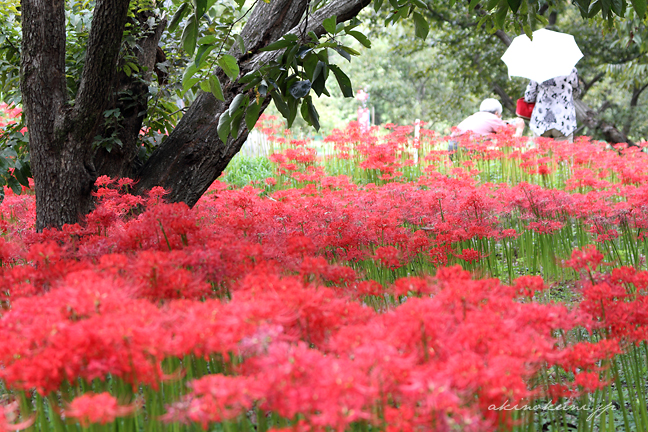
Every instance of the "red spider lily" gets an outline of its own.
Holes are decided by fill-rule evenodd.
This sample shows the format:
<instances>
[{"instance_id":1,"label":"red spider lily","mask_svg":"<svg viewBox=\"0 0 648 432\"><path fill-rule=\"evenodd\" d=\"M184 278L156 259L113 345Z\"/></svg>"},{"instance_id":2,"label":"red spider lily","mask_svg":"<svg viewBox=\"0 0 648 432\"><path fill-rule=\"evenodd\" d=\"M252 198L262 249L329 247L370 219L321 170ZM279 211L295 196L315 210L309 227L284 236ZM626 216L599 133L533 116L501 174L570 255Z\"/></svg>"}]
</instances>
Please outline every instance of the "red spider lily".
<instances>
[{"instance_id":1,"label":"red spider lily","mask_svg":"<svg viewBox=\"0 0 648 432\"><path fill-rule=\"evenodd\" d=\"M523 276L515 279L515 289L522 295L528 297L532 297L535 292L541 291L545 290L547 286L545 285L544 281L541 277L537 276Z\"/></svg>"},{"instance_id":2,"label":"red spider lily","mask_svg":"<svg viewBox=\"0 0 648 432\"><path fill-rule=\"evenodd\" d=\"M209 424L233 419L251 409L255 401L261 398L267 390L268 383L262 380L240 376L210 375L190 383L191 392L189 396L167 408L167 413L161 419L167 422L179 422L185 424L193 422L201 424L203 429L207 429Z\"/></svg>"},{"instance_id":3,"label":"red spider lily","mask_svg":"<svg viewBox=\"0 0 648 432\"><path fill-rule=\"evenodd\" d=\"M456 257L466 261L466 262L471 263L478 261L483 257L479 252L473 249L463 249L461 254L452 254Z\"/></svg>"},{"instance_id":4,"label":"red spider lily","mask_svg":"<svg viewBox=\"0 0 648 432\"><path fill-rule=\"evenodd\" d=\"M394 247L390 246L384 246L376 249L374 257L375 260L380 262L383 265L391 269L395 269L401 266L400 258L400 251Z\"/></svg>"},{"instance_id":5,"label":"red spider lily","mask_svg":"<svg viewBox=\"0 0 648 432\"><path fill-rule=\"evenodd\" d=\"M595 271L603 261L604 257L593 245L589 245L580 250L574 250L572 253L571 259L565 261L564 266L572 268L577 271L584 270L591 272Z\"/></svg>"},{"instance_id":6,"label":"red spider lily","mask_svg":"<svg viewBox=\"0 0 648 432\"><path fill-rule=\"evenodd\" d=\"M0 432L18 431L29 428L35 422L35 417L32 417L19 423L15 423L19 416L19 409L18 402L14 401L5 405L0 404Z\"/></svg>"},{"instance_id":7,"label":"red spider lily","mask_svg":"<svg viewBox=\"0 0 648 432\"><path fill-rule=\"evenodd\" d=\"M87 393L74 399L64 411L66 418L74 418L78 420L82 427L88 427L92 424L105 424L113 422L117 418L127 416L133 413L138 408L134 404L129 406L119 405L117 399L106 392L97 394Z\"/></svg>"}]
</instances>

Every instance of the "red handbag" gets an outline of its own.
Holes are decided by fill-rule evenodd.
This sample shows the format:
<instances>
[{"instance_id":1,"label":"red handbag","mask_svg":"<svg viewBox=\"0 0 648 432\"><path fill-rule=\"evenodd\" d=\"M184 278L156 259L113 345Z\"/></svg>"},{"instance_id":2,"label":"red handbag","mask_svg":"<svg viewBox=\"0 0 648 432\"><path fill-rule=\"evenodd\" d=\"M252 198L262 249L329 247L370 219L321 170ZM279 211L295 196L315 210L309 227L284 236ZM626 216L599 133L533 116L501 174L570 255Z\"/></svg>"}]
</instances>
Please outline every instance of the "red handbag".
<instances>
[{"instance_id":1,"label":"red handbag","mask_svg":"<svg viewBox=\"0 0 648 432\"><path fill-rule=\"evenodd\" d=\"M529 120L531 117L533 110L535 106L535 103L530 103L526 102L524 98L520 98L517 100L516 111L516 115L521 118Z\"/></svg>"}]
</instances>

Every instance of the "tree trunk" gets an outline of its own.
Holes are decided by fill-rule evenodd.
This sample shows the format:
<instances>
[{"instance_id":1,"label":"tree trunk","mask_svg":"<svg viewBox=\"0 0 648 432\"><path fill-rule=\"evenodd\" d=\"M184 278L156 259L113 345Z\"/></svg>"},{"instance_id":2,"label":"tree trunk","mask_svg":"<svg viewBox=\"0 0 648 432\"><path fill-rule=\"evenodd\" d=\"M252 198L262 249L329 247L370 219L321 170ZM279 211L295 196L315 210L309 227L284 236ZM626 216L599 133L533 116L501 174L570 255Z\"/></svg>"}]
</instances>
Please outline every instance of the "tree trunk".
<instances>
[{"instance_id":1,"label":"tree trunk","mask_svg":"<svg viewBox=\"0 0 648 432\"><path fill-rule=\"evenodd\" d=\"M599 130L609 144L626 143L632 146L636 145L633 141L628 138L624 133L618 130L615 126L600 119L597 113L592 110L586 103L579 99L575 99L574 102L576 113L577 121L584 125L592 131Z\"/></svg>"},{"instance_id":2,"label":"tree trunk","mask_svg":"<svg viewBox=\"0 0 648 432\"><path fill-rule=\"evenodd\" d=\"M31 164L36 190L36 230L75 223L92 208L92 187L96 178L92 157L92 142L101 119L104 105L115 75L115 66L129 4L129 0L97 0L89 38L85 64L78 93L73 105L68 102L65 75L65 2L61 0L22 0L21 7L23 22L23 45L21 63L21 89L28 127Z\"/></svg>"},{"instance_id":3,"label":"tree trunk","mask_svg":"<svg viewBox=\"0 0 648 432\"><path fill-rule=\"evenodd\" d=\"M648 84L643 85L639 86L635 84L633 87L633 92L629 106L629 115L624 125L623 129L623 133L627 136L630 132L632 125L634 121L639 98L645 89L648 88Z\"/></svg>"},{"instance_id":4,"label":"tree trunk","mask_svg":"<svg viewBox=\"0 0 648 432\"><path fill-rule=\"evenodd\" d=\"M161 50L158 45L167 23L166 19L161 20L155 28L149 28L148 19L153 13L139 13L132 23L140 27L139 34L145 35L137 41L136 48L133 53L137 59L141 74L134 73L129 76L123 71L119 72L116 85L112 92L111 103L105 109L118 109L122 120L117 124L103 125L99 132L100 136L110 138L114 134L119 140L120 144L113 144L110 151L105 147L100 147L95 150L94 162L98 176L104 175L114 178L134 178L143 163L139 160L140 142L139 137L148 106L149 98L149 88L147 84L151 79Z\"/></svg>"},{"instance_id":5,"label":"tree trunk","mask_svg":"<svg viewBox=\"0 0 648 432\"><path fill-rule=\"evenodd\" d=\"M214 181L224 170L231 159L239 152L249 133L244 124L238 138L229 137L225 144L218 138L217 129L220 116L229 106L234 97L241 92L243 85L228 81L224 73L218 69L217 73L221 82L228 82L223 87L225 102L218 101L211 93L201 92L175 129L141 169L135 192L143 193L155 186L161 186L170 191L169 200L173 202L184 202L192 207ZM278 52L259 52L261 48L277 40L290 31L297 34L313 31L319 35L324 33L321 21L336 14L338 23L354 18L371 0L335 0L309 16L306 32L299 25L309 2L297 0L274 0L269 3L259 2L241 33L247 51L245 55L231 52L239 61L242 74L255 70L278 56ZM262 111L267 107L270 98L266 98Z\"/></svg>"}]
</instances>

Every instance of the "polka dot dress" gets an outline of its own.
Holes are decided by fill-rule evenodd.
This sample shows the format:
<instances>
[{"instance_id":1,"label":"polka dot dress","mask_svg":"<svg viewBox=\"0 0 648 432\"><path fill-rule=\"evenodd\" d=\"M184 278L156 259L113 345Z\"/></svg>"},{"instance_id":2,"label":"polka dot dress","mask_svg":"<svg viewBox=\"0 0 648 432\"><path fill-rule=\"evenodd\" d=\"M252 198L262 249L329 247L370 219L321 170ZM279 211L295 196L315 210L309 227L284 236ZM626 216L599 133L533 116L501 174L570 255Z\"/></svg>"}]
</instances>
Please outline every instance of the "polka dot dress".
<instances>
[{"instance_id":1,"label":"polka dot dress","mask_svg":"<svg viewBox=\"0 0 648 432\"><path fill-rule=\"evenodd\" d=\"M540 135L551 129L556 129L566 136L574 132L577 128L576 116L573 99L578 93L579 89L577 71L575 67L570 75L553 78L539 84L532 80L527 87L525 94L525 100L528 102L535 102L536 104L530 120L530 127L535 134Z\"/></svg>"}]
</instances>

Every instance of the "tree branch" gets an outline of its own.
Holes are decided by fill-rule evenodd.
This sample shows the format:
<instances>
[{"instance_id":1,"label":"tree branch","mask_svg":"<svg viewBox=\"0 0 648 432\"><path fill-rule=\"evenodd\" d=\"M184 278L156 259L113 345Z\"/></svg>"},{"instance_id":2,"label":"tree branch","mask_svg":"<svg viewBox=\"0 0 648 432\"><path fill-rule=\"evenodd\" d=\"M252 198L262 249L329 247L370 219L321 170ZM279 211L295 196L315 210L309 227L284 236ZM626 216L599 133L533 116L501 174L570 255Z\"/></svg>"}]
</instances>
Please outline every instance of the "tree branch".
<instances>
[{"instance_id":1,"label":"tree branch","mask_svg":"<svg viewBox=\"0 0 648 432\"><path fill-rule=\"evenodd\" d=\"M83 71L75 105L75 111L77 115L89 120L98 118L97 114L102 111L108 99L109 92L112 90L116 73L116 66L129 5L129 0L98 0L94 11L86 55L86 61ZM80 133L94 133L89 126L83 125Z\"/></svg>"},{"instance_id":2,"label":"tree branch","mask_svg":"<svg viewBox=\"0 0 648 432\"><path fill-rule=\"evenodd\" d=\"M590 90L592 86L601 80L606 74L605 72L599 72L593 79L588 82L583 78L579 77L581 81L582 81L584 85L582 89L581 88L580 98L582 99L585 94Z\"/></svg>"},{"instance_id":3,"label":"tree branch","mask_svg":"<svg viewBox=\"0 0 648 432\"><path fill-rule=\"evenodd\" d=\"M356 16L362 8L370 4L371 0L334 0L311 15L310 21L308 27L304 33L314 32L317 36L321 36L326 32L322 24L325 19L333 15L337 15L337 23L344 22ZM249 60L249 62L245 67L246 70L254 70L263 65L277 58L283 51L271 51L258 54ZM298 35L303 31L297 25L286 33Z\"/></svg>"},{"instance_id":4,"label":"tree branch","mask_svg":"<svg viewBox=\"0 0 648 432\"><path fill-rule=\"evenodd\" d=\"M630 112L628 117L624 125L623 130L623 134L628 135L629 134L633 123L635 118L635 113L638 102L640 96L647 87L648 89L648 82L642 86L639 87L635 84L633 87L633 92L630 103Z\"/></svg>"},{"instance_id":5,"label":"tree branch","mask_svg":"<svg viewBox=\"0 0 648 432\"><path fill-rule=\"evenodd\" d=\"M512 40L503 30L499 29L494 33L496 35L495 36L499 38L507 47L511 45L512 41Z\"/></svg>"},{"instance_id":6,"label":"tree branch","mask_svg":"<svg viewBox=\"0 0 648 432\"><path fill-rule=\"evenodd\" d=\"M225 102L217 101L212 94L201 92L171 134L148 160L140 172L140 180L135 191L140 193L158 185L172 191L168 199L173 202L183 201L192 207L213 182L222 172L247 139L248 129L243 125L238 138L229 137L225 144L218 139L217 128L220 117L244 85L236 82L230 82L223 86ZM278 52L259 52L260 49L277 40L288 32L300 35L304 27L301 23L306 2L298 0L274 0L270 3L259 2L241 33L247 50L247 54L238 54L242 74L253 70L278 56ZM334 0L310 16L306 33L313 31L317 34L324 34L322 20L336 14L338 22L346 21L357 15L362 8L369 4L371 0ZM270 102L270 98L265 98L261 113ZM219 77L223 77L223 72L218 70Z\"/></svg>"}]
</instances>

